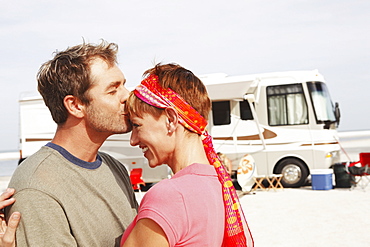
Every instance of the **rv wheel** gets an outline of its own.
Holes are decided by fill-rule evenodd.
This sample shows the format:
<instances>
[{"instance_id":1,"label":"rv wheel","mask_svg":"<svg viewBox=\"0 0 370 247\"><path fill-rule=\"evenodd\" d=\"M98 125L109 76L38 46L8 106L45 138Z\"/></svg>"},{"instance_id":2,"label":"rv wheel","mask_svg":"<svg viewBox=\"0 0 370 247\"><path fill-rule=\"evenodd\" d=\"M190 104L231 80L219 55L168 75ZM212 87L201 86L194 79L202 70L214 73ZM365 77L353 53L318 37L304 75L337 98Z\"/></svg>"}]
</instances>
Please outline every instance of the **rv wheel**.
<instances>
[{"instance_id":1,"label":"rv wheel","mask_svg":"<svg viewBox=\"0 0 370 247\"><path fill-rule=\"evenodd\" d=\"M304 185L308 175L308 171L304 163L300 160L293 158L288 158L283 160L277 165L276 170L275 170L277 174L281 174L284 176L283 177L281 181L283 186L288 188L299 187L303 185Z\"/></svg>"}]
</instances>

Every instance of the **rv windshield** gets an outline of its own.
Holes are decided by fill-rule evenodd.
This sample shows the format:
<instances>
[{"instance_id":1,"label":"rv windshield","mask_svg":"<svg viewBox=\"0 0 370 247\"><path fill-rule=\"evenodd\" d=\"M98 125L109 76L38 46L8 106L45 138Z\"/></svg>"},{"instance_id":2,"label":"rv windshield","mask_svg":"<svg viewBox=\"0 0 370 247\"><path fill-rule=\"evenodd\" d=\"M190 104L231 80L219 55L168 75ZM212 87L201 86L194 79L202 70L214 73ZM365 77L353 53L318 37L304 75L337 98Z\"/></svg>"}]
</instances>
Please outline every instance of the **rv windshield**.
<instances>
[{"instance_id":1,"label":"rv windshield","mask_svg":"<svg viewBox=\"0 0 370 247\"><path fill-rule=\"evenodd\" d=\"M335 109L330 97L329 92L326 86L323 82L307 82L308 89L309 89L312 102L314 111L315 113L317 123L334 122L336 121L335 113Z\"/></svg>"}]
</instances>

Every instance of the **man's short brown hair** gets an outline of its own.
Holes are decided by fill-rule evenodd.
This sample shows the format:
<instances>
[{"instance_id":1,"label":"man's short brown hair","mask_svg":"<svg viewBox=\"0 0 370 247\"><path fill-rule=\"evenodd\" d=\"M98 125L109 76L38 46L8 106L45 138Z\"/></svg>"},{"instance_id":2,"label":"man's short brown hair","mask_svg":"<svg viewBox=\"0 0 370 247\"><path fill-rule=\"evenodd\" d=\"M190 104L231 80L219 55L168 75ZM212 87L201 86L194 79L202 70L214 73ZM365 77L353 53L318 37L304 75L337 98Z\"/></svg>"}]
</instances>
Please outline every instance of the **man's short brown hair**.
<instances>
[{"instance_id":1,"label":"man's short brown hair","mask_svg":"<svg viewBox=\"0 0 370 247\"><path fill-rule=\"evenodd\" d=\"M90 101L88 92L91 87L92 82L90 66L93 59L97 58L101 58L110 66L114 66L117 62L117 58L118 46L114 43L109 43L103 40L102 40L100 44L83 43L66 49L65 51L57 52L52 60L48 61L41 66L37 74L38 90L42 96L46 105L50 110L53 120L58 124L63 124L67 120L68 112L63 103L65 96L72 95L79 99L82 103L89 105Z\"/></svg>"}]
</instances>

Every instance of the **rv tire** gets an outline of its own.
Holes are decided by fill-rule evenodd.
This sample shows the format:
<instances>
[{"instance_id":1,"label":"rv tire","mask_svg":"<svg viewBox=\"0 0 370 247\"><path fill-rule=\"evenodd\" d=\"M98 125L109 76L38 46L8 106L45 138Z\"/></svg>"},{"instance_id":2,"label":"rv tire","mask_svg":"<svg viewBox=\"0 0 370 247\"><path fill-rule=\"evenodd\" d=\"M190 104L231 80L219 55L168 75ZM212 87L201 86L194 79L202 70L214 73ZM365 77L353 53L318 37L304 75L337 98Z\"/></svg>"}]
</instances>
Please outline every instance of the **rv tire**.
<instances>
[{"instance_id":1,"label":"rv tire","mask_svg":"<svg viewBox=\"0 0 370 247\"><path fill-rule=\"evenodd\" d=\"M287 158L279 162L275 170L275 173L284 175L281 181L282 185L287 188L293 188L302 186L305 184L308 174L308 170L306 166L301 160L294 158Z\"/></svg>"}]
</instances>

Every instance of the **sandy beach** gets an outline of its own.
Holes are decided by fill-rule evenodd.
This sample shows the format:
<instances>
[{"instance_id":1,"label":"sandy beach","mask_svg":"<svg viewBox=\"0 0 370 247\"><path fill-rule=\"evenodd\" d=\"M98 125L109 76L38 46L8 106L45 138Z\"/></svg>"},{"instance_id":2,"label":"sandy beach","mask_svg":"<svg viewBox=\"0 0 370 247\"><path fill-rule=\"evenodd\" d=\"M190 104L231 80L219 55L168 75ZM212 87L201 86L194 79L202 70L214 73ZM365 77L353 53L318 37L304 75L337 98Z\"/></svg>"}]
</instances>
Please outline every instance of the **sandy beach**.
<instances>
[{"instance_id":1,"label":"sandy beach","mask_svg":"<svg viewBox=\"0 0 370 247\"><path fill-rule=\"evenodd\" d=\"M241 204L243 209L254 239L256 247L328 247L365 247L369 246L370 240L370 218L367 210L370 204L370 187L365 191L359 188L352 190L348 189L316 190L312 190L311 186L295 189L284 189L265 191L257 190L254 195L244 195L239 191ZM0 177L0 182L1 190L5 189L10 177ZM140 193L136 192L137 198L139 202L145 192Z\"/></svg>"},{"instance_id":2,"label":"sandy beach","mask_svg":"<svg viewBox=\"0 0 370 247\"><path fill-rule=\"evenodd\" d=\"M367 210L370 204L370 190L364 191L358 188L351 191L349 189L317 190L313 190L310 186L297 189L286 189L279 191L258 192L254 195L241 196L240 200L253 235L256 247L269 247L273 246L290 247L307 247L318 246L329 247L333 246L340 247L364 247L370 245L370 218Z\"/></svg>"}]
</instances>

